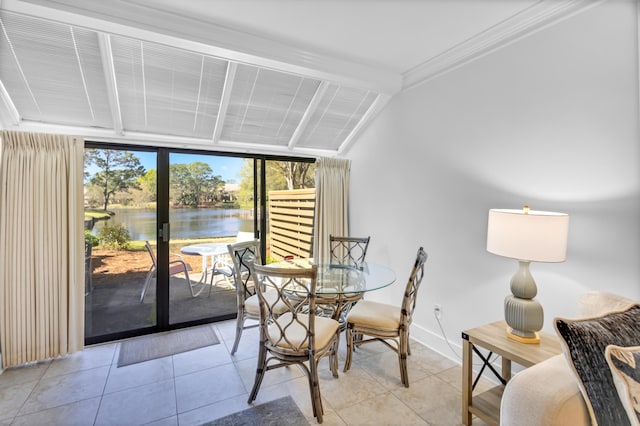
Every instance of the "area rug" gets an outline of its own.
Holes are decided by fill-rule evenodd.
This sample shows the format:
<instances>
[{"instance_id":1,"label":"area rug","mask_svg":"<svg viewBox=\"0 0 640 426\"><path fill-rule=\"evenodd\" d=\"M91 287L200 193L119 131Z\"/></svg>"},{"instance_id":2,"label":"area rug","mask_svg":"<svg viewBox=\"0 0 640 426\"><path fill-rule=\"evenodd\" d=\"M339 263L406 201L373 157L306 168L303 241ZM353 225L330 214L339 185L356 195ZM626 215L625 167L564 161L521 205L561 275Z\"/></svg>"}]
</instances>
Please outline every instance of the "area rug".
<instances>
[{"instance_id":1,"label":"area rug","mask_svg":"<svg viewBox=\"0 0 640 426\"><path fill-rule=\"evenodd\" d=\"M150 360L164 357L212 345L219 344L219 340L215 333L210 325L202 326L178 330L160 334L155 334L136 338L121 343L117 367L121 367Z\"/></svg>"},{"instance_id":2,"label":"area rug","mask_svg":"<svg viewBox=\"0 0 640 426\"><path fill-rule=\"evenodd\" d=\"M221 418L204 424L201 426L296 426L309 424L305 417L301 412L292 398L288 396L259 405L250 408Z\"/></svg>"}]
</instances>

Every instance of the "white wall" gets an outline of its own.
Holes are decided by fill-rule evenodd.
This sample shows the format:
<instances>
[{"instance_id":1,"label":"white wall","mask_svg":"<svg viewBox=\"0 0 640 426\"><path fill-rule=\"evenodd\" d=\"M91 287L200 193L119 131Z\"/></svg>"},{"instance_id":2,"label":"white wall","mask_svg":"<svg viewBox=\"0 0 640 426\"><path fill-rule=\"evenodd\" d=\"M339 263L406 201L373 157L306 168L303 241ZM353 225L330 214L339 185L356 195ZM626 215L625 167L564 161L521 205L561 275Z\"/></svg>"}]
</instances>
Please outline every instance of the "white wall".
<instances>
[{"instance_id":1,"label":"white wall","mask_svg":"<svg viewBox=\"0 0 640 426\"><path fill-rule=\"evenodd\" d=\"M460 331L503 318L503 300L518 262L486 253L487 216L489 208L519 208L528 203L532 209L570 213L568 260L563 263L532 263L531 270L538 284L538 298L545 308L544 330L553 333L553 317L576 315L578 295L590 290L610 291L640 299L640 167L638 108L638 59L636 9L634 0L611 0L397 96L365 132L347 154L352 161L350 207L350 234L372 236L367 259L393 266L399 279L393 286L366 295L369 299L399 303L417 248L422 244L429 254L412 336L451 357L454 352L445 345L432 313L434 302L443 305L443 326L450 343L459 351Z\"/></svg>"}]
</instances>

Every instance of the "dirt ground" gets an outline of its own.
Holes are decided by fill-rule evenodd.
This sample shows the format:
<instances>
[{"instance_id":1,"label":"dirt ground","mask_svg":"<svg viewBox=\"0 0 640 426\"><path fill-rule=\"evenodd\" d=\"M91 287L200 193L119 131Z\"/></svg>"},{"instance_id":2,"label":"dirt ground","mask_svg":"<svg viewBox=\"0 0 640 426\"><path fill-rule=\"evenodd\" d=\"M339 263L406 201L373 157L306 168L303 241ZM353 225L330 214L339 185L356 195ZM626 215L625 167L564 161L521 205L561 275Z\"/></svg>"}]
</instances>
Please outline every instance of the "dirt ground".
<instances>
[{"instance_id":1,"label":"dirt ground","mask_svg":"<svg viewBox=\"0 0 640 426\"><path fill-rule=\"evenodd\" d=\"M111 280L115 276L121 277L127 274L146 274L152 263L151 259L147 251L135 251L94 248L92 254L93 284L99 284L106 280ZM191 266L193 273L201 273L201 258L198 256L189 256L183 255L183 260Z\"/></svg>"}]
</instances>

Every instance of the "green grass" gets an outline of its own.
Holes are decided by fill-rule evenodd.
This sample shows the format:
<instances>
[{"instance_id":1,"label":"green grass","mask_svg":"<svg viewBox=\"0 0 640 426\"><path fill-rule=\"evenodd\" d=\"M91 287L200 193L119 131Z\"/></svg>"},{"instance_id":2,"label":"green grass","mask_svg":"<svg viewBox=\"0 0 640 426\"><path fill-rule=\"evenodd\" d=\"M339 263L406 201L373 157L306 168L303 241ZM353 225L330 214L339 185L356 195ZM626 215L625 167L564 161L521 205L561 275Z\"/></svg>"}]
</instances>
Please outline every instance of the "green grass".
<instances>
[{"instance_id":1,"label":"green grass","mask_svg":"<svg viewBox=\"0 0 640 426\"><path fill-rule=\"evenodd\" d=\"M213 238L191 239L171 239L170 247L170 251L177 251L184 246L188 245L206 243L230 243L235 242L235 236L233 237L219 237ZM136 241L130 241L128 249L130 251L142 251L146 250L145 245L145 241L141 240ZM157 245L156 241L152 241L151 244L155 251Z\"/></svg>"},{"instance_id":2,"label":"green grass","mask_svg":"<svg viewBox=\"0 0 640 426\"><path fill-rule=\"evenodd\" d=\"M96 220L104 220L109 219L112 215L113 217L113 212L109 211L100 210L94 209L85 209L84 212L85 219L93 218Z\"/></svg>"}]
</instances>

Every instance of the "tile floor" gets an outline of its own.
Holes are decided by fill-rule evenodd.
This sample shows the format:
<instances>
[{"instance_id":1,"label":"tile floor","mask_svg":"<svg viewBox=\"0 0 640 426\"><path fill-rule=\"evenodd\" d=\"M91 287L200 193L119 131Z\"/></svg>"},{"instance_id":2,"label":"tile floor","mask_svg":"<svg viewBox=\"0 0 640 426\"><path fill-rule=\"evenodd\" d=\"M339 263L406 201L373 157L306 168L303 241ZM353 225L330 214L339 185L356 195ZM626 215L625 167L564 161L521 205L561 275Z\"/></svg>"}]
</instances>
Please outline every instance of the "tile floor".
<instances>
[{"instance_id":1,"label":"tile floor","mask_svg":"<svg viewBox=\"0 0 640 426\"><path fill-rule=\"evenodd\" d=\"M0 376L0 425L147 425L168 426L198 425L247 408L246 401L253 382L257 352L258 328L245 330L238 352L232 357L229 352L234 338L234 321L227 321L211 325L221 340L220 344L138 364L117 368L119 342L88 347L81 353L50 361L4 371ZM410 388L404 388L400 382L396 355L379 343L362 346L354 355L353 367L347 374L341 371L338 379L332 378L326 358L320 369L325 425L461 425L461 365L417 343L413 343L409 366ZM298 366L267 371L256 404L291 394L310 424L317 424L311 409L307 380ZM341 341L340 368L343 368L345 344ZM485 425L481 421L474 419L474 425Z\"/></svg>"}]
</instances>

